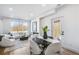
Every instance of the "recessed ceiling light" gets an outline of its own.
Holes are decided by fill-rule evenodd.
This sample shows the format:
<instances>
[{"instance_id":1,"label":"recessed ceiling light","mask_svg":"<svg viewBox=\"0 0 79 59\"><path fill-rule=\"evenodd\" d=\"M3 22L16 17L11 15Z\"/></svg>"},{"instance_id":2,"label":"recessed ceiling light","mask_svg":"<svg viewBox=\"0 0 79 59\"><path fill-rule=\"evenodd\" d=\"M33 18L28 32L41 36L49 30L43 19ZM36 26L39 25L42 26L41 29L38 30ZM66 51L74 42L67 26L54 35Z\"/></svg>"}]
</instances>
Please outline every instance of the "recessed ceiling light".
<instances>
[{"instance_id":1,"label":"recessed ceiling light","mask_svg":"<svg viewBox=\"0 0 79 59\"><path fill-rule=\"evenodd\" d=\"M9 8L9 11L13 11L13 8Z\"/></svg>"},{"instance_id":2,"label":"recessed ceiling light","mask_svg":"<svg viewBox=\"0 0 79 59\"><path fill-rule=\"evenodd\" d=\"M43 7L44 7L47 5L45 4L40 5Z\"/></svg>"}]
</instances>

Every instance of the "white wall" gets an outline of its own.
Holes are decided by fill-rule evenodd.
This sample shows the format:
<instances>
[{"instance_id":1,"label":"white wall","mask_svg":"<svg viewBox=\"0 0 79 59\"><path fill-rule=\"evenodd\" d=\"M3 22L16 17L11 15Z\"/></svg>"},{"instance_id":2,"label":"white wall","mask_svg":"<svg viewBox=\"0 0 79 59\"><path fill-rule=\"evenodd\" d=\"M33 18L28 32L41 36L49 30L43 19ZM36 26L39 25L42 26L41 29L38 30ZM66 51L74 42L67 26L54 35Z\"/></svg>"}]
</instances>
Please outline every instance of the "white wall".
<instances>
[{"instance_id":1,"label":"white wall","mask_svg":"<svg viewBox=\"0 0 79 59\"><path fill-rule=\"evenodd\" d=\"M67 5L60 9L53 17L63 16L63 24L62 22L63 26L62 24L63 27L62 27L64 30L64 38L62 39L63 43L63 46L76 52L79 53L79 5L75 4L71 5Z\"/></svg>"},{"instance_id":2,"label":"white wall","mask_svg":"<svg viewBox=\"0 0 79 59\"><path fill-rule=\"evenodd\" d=\"M40 34L43 35L43 30L41 29L45 26L48 26L48 30L50 31L47 32L48 36L52 36L52 32L51 23L52 18L53 19L52 15L53 17L53 13L55 13L55 10L53 9L51 10L48 12L47 12L40 16L41 18L41 16L45 18L41 19L40 20Z\"/></svg>"},{"instance_id":3,"label":"white wall","mask_svg":"<svg viewBox=\"0 0 79 59\"><path fill-rule=\"evenodd\" d=\"M51 35L52 34L51 31L52 30L51 25L51 19L58 17L64 16L61 18L60 17L62 24L62 30L64 30L64 37L63 35L61 40L64 47L76 52L79 53L79 27L78 29L79 25L79 5L75 4L77 5L72 4L74 5L66 5L59 9L58 10L56 14L50 16L45 18L40 21L40 28L41 30L43 26L44 27L46 24L48 26L50 31L49 30L48 35ZM41 34L42 34L42 32L40 29Z\"/></svg>"},{"instance_id":4,"label":"white wall","mask_svg":"<svg viewBox=\"0 0 79 59\"><path fill-rule=\"evenodd\" d=\"M0 21L0 33L3 33L3 24L1 18Z\"/></svg>"},{"instance_id":5,"label":"white wall","mask_svg":"<svg viewBox=\"0 0 79 59\"><path fill-rule=\"evenodd\" d=\"M0 33L8 33L10 30L10 21L12 20L8 19L1 19L0 22Z\"/></svg>"},{"instance_id":6,"label":"white wall","mask_svg":"<svg viewBox=\"0 0 79 59\"><path fill-rule=\"evenodd\" d=\"M45 18L41 20L40 21L40 34L43 35L43 30L41 29L45 26L48 26L48 30L49 30L47 33L50 37L52 33L51 32L51 22L52 16L50 16Z\"/></svg>"}]
</instances>

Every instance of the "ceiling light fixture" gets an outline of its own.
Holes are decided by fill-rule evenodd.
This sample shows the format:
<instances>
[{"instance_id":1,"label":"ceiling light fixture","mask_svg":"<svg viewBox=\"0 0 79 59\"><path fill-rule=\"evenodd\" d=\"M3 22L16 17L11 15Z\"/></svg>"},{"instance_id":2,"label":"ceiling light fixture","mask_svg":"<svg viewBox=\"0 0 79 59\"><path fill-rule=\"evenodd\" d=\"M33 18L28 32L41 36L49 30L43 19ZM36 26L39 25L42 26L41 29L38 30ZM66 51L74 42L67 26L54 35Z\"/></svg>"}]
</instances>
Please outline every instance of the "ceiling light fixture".
<instances>
[{"instance_id":1,"label":"ceiling light fixture","mask_svg":"<svg viewBox=\"0 0 79 59\"><path fill-rule=\"evenodd\" d=\"M45 7L46 7L46 4L43 4L40 6Z\"/></svg>"},{"instance_id":2,"label":"ceiling light fixture","mask_svg":"<svg viewBox=\"0 0 79 59\"><path fill-rule=\"evenodd\" d=\"M9 8L9 11L13 11L13 8Z\"/></svg>"}]
</instances>

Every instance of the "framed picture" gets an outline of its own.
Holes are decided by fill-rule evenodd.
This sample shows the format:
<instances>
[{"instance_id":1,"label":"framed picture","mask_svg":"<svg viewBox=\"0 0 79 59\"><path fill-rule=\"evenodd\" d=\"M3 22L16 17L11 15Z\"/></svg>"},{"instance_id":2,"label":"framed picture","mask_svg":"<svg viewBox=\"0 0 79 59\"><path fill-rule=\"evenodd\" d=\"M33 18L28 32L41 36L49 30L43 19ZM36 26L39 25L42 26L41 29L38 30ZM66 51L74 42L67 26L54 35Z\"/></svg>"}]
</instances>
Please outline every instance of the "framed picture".
<instances>
[{"instance_id":1,"label":"framed picture","mask_svg":"<svg viewBox=\"0 0 79 59\"><path fill-rule=\"evenodd\" d=\"M35 21L36 22L32 22L32 32L37 32L37 22Z\"/></svg>"}]
</instances>

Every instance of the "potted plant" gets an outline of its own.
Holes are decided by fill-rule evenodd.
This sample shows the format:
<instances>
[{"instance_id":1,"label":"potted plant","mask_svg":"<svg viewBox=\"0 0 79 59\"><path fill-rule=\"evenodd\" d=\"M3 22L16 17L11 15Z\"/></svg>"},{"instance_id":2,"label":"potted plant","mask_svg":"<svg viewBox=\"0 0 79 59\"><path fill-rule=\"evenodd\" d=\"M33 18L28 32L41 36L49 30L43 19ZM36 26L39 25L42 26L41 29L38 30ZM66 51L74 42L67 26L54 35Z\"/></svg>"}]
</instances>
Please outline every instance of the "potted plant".
<instances>
[{"instance_id":1,"label":"potted plant","mask_svg":"<svg viewBox=\"0 0 79 59\"><path fill-rule=\"evenodd\" d=\"M45 26L43 29L43 38L46 39L47 39L48 35L47 34L48 30L48 26Z\"/></svg>"}]
</instances>

